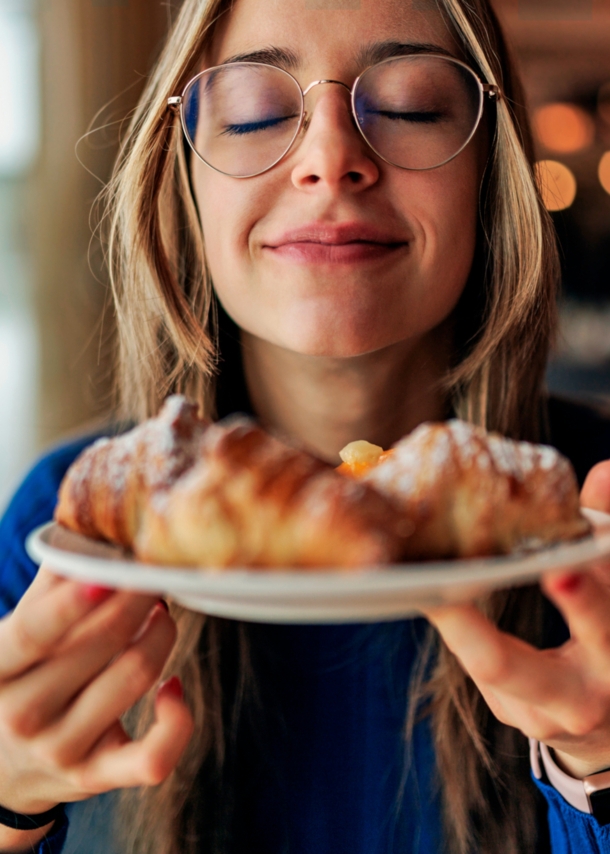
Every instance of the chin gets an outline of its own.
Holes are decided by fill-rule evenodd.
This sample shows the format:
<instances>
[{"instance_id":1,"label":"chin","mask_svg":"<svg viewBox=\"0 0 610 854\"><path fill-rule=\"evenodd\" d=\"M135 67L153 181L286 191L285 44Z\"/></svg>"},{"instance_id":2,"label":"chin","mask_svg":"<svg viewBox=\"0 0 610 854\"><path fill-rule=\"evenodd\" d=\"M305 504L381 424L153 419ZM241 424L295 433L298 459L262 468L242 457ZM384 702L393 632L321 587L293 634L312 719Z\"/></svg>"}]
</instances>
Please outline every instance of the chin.
<instances>
[{"instance_id":1,"label":"chin","mask_svg":"<svg viewBox=\"0 0 610 854\"><path fill-rule=\"evenodd\" d=\"M283 327L283 334L266 338L281 347L306 356L343 359L357 357L381 350L409 337L410 333L406 330L371 330L370 323L366 329L351 329L345 325L339 330L335 325L308 330L304 328Z\"/></svg>"}]
</instances>

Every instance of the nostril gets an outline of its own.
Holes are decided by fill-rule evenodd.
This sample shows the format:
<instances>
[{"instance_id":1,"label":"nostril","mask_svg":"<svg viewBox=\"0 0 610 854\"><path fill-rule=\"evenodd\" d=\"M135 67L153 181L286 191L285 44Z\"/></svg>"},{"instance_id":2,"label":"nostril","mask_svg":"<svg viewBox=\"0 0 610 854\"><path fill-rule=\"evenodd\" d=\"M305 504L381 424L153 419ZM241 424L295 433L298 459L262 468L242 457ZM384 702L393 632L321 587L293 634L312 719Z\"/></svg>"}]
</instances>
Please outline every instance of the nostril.
<instances>
[{"instance_id":1,"label":"nostril","mask_svg":"<svg viewBox=\"0 0 610 854\"><path fill-rule=\"evenodd\" d=\"M351 171L347 173L347 174L352 183L356 184L361 182L363 176L360 172L352 171Z\"/></svg>"}]
</instances>

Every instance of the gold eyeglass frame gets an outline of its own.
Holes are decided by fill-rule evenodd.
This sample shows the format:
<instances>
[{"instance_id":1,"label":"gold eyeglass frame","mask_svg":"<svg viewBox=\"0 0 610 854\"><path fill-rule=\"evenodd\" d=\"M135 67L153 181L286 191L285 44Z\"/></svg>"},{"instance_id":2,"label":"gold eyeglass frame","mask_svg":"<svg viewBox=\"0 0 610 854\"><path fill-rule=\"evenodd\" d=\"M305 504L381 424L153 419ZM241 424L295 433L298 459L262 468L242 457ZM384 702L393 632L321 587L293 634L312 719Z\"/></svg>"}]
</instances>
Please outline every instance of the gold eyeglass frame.
<instances>
[{"instance_id":1,"label":"gold eyeglass frame","mask_svg":"<svg viewBox=\"0 0 610 854\"><path fill-rule=\"evenodd\" d=\"M485 97L495 102L502 97L500 89L496 84L483 83L474 70L461 60L440 53L415 53L397 57L391 57L367 67L355 80L351 88L345 82L329 79L315 80L304 89L290 72L269 63L248 62L248 61L217 65L204 70L190 79L179 96L168 97L166 108L179 111L182 128L190 148L204 164L215 171L232 178L241 179L256 177L270 170L285 158L290 151L302 130L306 131L311 119L305 108L305 97L316 85L329 84L340 85L350 93L351 112L356 126L367 146L383 161L395 167L409 171L428 171L441 167L455 158L463 151L473 138L479 126L483 113ZM355 101L358 84L371 70L387 63L414 58L426 57L440 59L461 67L469 72L476 82L479 92L479 106L475 123L469 136L458 150L450 157L440 163L430 167L405 167L388 159L377 150L366 137L358 120ZM300 94L300 119L294 134L287 148L271 165L260 171L246 175L232 175L208 163L197 150L187 128L184 112L184 102L189 89L201 78L215 71L219 71L234 66L250 66L268 68L273 68L289 77L295 84Z\"/></svg>"}]
</instances>

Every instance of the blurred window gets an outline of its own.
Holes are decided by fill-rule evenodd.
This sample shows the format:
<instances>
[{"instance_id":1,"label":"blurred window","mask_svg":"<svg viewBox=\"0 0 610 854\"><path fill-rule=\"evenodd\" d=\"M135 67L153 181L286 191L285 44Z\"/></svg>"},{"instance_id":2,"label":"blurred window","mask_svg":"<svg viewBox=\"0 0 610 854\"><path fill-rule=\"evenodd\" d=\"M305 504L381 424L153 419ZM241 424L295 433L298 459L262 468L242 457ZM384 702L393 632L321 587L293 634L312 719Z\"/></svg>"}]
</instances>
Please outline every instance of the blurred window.
<instances>
[{"instance_id":1,"label":"blurred window","mask_svg":"<svg viewBox=\"0 0 610 854\"><path fill-rule=\"evenodd\" d=\"M30 0L0 0L0 148L0 512L35 450L36 382L36 336L31 304L30 255L28 244L28 218L26 208L27 181L38 151L40 118L38 82L38 46L34 1Z\"/></svg>"},{"instance_id":2,"label":"blurred window","mask_svg":"<svg viewBox=\"0 0 610 854\"><path fill-rule=\"evenodd\" d=\"M3 120L0 124L0 175L5 176L23 173L31 166L38 147L39 134L38 81L37 61L38 49L35 25L33 18L33 4L27 0L0 0L0 107Z\"/></svg>"}]
</instances>

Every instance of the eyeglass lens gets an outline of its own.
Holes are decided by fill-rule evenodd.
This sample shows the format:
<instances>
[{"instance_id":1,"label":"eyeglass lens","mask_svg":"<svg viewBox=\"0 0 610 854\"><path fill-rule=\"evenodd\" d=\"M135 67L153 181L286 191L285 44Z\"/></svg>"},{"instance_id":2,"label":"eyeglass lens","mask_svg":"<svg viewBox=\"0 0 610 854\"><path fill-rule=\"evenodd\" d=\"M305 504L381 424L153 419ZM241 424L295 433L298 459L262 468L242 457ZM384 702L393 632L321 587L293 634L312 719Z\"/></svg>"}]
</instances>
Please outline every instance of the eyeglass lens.
<instances>
[{"instance_id":1,"label":"eyeglass lens","mask_svg":"<svg viewBox=\"0 0 610 854\"><path fill-rule=\"evenodd\" d=\"M434 168L451 159L462 150L476 129L482 109L482 92L477 77L466 67L449 59L417 55L389 60L371 67L359 79L353 97L355 116L364 138L382 158L399 167L417 170ZM189 143L199 156L214 169L235 177L256 175L270 168L286 154L299 132L303 110L303 95L294 77L279 68L251 63L235 63L205 72L191 82L183 98L183 124Z\"/></svg>"}]
</instances>

